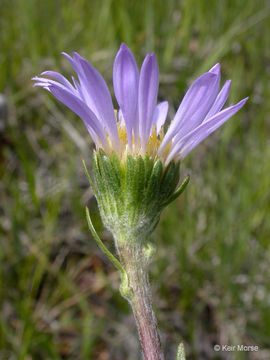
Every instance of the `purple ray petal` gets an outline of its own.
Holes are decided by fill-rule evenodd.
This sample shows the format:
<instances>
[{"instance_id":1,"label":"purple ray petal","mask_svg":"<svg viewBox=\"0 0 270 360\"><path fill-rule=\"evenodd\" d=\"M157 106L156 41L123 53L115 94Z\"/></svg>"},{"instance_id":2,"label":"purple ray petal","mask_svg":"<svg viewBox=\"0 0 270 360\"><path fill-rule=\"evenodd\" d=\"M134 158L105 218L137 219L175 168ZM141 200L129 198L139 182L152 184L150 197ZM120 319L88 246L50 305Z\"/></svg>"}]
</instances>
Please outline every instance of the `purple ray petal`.
<instances>
[{"instance_id":1,"label":"purple ray petal","mask_svg":"<svg viewBox=\"0 0 270 360\"><path fill-rule=\"evenodd\" d=\"M76 89L71 86L71 84L70 83L68 87L62 83L60 83L57 81L47 78L39 77L37 76L32 78L33 81L36 81L34 85L34 86L38 86L48 89L49 86L54 85L67 90L77 96L77 92Z\"/></svg>"},{"instance_id":2,"label":"purple ray petal","mask_svg":"<svg viewBox=\"0 0 270 360\"><path fill-rule=\"evenodd\" d=\"M88 130L94 131L97 136L100 140L100 142L104 147L108 149L108 142L104 130L97 119L95 115L81 99L77 97L65 88L55 85L49 85L49 91L60 101L80 117L84 122ZM93 134L90 132L91 136ZM98 146L101 144L97 144Z\"/></svg>"},{"instance_id":3,"label":"purple ray petal","mask_svg":"<svg viewBox=\"0 0 270 360\"><path fill-rule=\"evenodd\" d=\"M78 68L81 66L81 69L84 75L83 78L80 70L80 78L81 86L85 88L91 100L90 108L95 114L106 126L110 139L115 147L119 149L119 139L117 129L115 116L111 97L110 93L105 81L98 71L87 61L78 54L74 52L74 60Z\"/></svg>"},{"instance_id":4,"label":"purple ray petal","mask_svg":"<svg viewBox=\"0 0 270 360\"><path fill-rule=\"evenodd\" d=\"M198 111L196 111L191 115L189 119L186 118L185 123L183 123L181 127L178 128L178 132L176 136L172 141L177 143L180 139L186 135L193 129L200 125L205 119L206 115L210 110L215 102L218 95L220 84L220 76L221 78L220 69L220 64L218 63L210 69L208 73L211 73L217 76L213 84L208 87L208 91L206 91L202 100L202 104L199 106Z\"/></svg>"},{"instance_id":5,"label":"purple ray petal","mask_svg":"<svg viewBox=\"0 0 270 360\"><path fill-rule=\"evenodd\" d=\"M63 52L62 53L67 59L70 63L76 72L79 78L80 84L77 83L78 90L83 101L85 101L88 106L91 110L96 116L98 120L101 124L106 125L107 130L113 143L116 147L117 150L119 146L118 132L117 134L116 124L115 117L113 122L107 121L109 119L112 121L112 115L104 119L100 113L99 108L101 107L96 103L95 95L93 98L92 94L95 93L95 84L99 82L89 83L89 79L87 73L85 73L82 63L83 61L93 69L94 75L98 73L97 77L103 79L100 81L101 87L105 83L105 93L107 93L108 107L111 107L113 112L112 102L109 91L106 84L104 80L100 74L94 69L90 63L89 63L77 53L74 53L74 58L67 54ZM100 92L103 90L99 88ZM114 128L114 124L115 123L115 130ZM108 127L108 122L110 123Z\"/></svg>"},{"instance_id":6,"label":"purple ray petal","mask_svg":"<svg viewBox=\"0 0 270 360\"><path fill-rule=\"evenodd\" d=\"M157 124L156 125L156 134L158 135L162 126L163 126L166 120L167 115L168 111L168 103L167 101L163 101L156 106L153 117L153 125Z\"/></svg>"},{"instance_id":7,"label":"purple ray petal","mask_svg":"<svg viewBox=\"0 0 270 360\"><path fill-rule=\"evenodd\" d=\"M187 133L189 131L197 124L197 125L202 121L204 117L207 113L212 105L217 94L216 84L218 80L218 76L213 73L209 72L200 76L191 86L184 97L172 122L163 140L159 149L159 154L161 154L164 149L171 139L181 131L181 134Z\"/></svg>"},{"instance_id":8,"label":"purple ray petal","mask_svg":"<svg viewBox=\"0 0 270 360\"><path fill-rule=\"evenodd\" d=\"M46 84L50 84L54 85L52 84L61 85L62 87L66 87L64 85L54 80L48 78L38 77L40 76L36 76L32 78L32 80L43 84L46 85Z\"/></svg>"},{"instance_id":9,"label":"purple ray petal","mask_svg":"<svg viewBox=\"0 0 270 360\"><path fill-rule=\"evenodd\" d=\"M224 105L228 97L228 96L230 89L231 81L229 80L225 82L225 83L218 95L214 103L206 116L206 117L204 120L204 122L208 120L211 117L220 111Z\"/></svg>"},{"instance_id":10,"label":"purple ray petal","mask_svg":"<svg viewBox=\"0 0 270 360\"><path fill-rule=\"evenodd\" d=\"M217 84L216 82L217 92L220 86L221 73L220 72L220 64L218 63L212 67L209 71L209 72L214 74L217 75Z\"/></svg>"},{"instance_id":11,"label":"purple ray petal","mask_svg":"<svg viewBox=\"0 0 270 360\"><path fill-rule=\"evenodd\" d=\"M76 72L76 73L80 73L78 72L80 71L76 63L72 57L68 54L64 52L60 53L68 60Z\"/></svg>"},{"instance_id":12,"label":"purple ray petal","mask_svg":"<svg viewBox=\"0 0 270 360\"><path fill-rule=\"evenodd\" d=\"M79 79L79 83L73 76L72 78L74 85L79 93L82 100L86 102L89 108L94 112L96 116L98 116L96 111L95 106L84 85L84 80L85 76L82 70L80 63L77 63L71 56L64 52L60 53L67 59L77 74L77 75ZM82 83L83 85L80 84Z\"/></svg>"},{"instance_id":13,"label":"purple ray petal","mask_svg":"<svg viewBox=\"0 0 270 360\"><path fill-rule=\"evenodd\" d=\"M71 90L74 91L74 88L70 82L61 74L57 72L53 71L45 71L40 74L43 76L48 76L52 78L61 83Z\"/></svg>"},{"instance_id":14,"label":"purple ray petal","mask_svg":"<svg viewBox=\"0 0 270 360\"><path fill-rule=\"evenodd\" d=\"M37 82L32 86L35 87L41 87L46 90L49 91L49 86L41 82Z\"/></svg>"},{"instance_id":15,"label":"purple ray petal","mask_svg":"<svg viewBox=\"0 0 270 360\"><path fill-rule=\"evenodd\" d=\"M81 100L85 102L85 100L82 88L77 80L72 76L72 80L74 85L77 92L77 94L80 98Z\"/></svg>"},{"instance_id":16,"label":"purple ray petal","mask_svg":"<svg viewBox=\"0 0 270 360\"><path fill-rule=\"evenodd\" d=\"M235 105L232 106L223 110L209 119L208 121L202 124L188 134L182 139L181 139L179 143L174 145L166 161L167 165L178 152L181 159L182 159L195 147L208 136L225 122L238 111L243 107L246 102L248 98L245 98Z\"/></svg>"},{"instance_id":17,"label":"purple ray petal","mask_svg":"<svg viewBox=\"0 0 270 360\"><path fill-rule=\"evenodd\" d=\"M158 66L155 55L151 54L152 55L147 55L142 65L139 81L139 94L138 99L139 121L139 130L141 141L141 145L144 153L146 146L150 133L151 129L154 110L157 102L157 98L159 78Z\"/></svg>"},{"instance_id":18,"label":"purple ray petal","mask_svg":"<svg viewBox=\"0 0 270 360\"><path fill-rule=\"evenodd\" d=\"M87 83L88 85L87 79L80 63L81 62L74 59L69 55L62 51L62 55L66 57L66 58L70 63L76 72L79 79L79 84L77 81L73 80L74 84L79 92L81 97L83 100L94 113L97 117L100 122L102 122L102 120L99 116L98 109L97 111L96 105L92 98L90 93L88 92L88 88Z\"/></svg>"},{"instance_id":19,"label":"purple ray petal","mask_svg":"<svg viewBox=\"0 0 270 360\"><path fill-rule=\"evenodd\" d=\"M115 95L120 108L121 108L126 125L127 136L129 145L132 145L132 131L138 123L138 119L136 117L138 97L138 88L139 74L136 62L131 52L127 46L123 43L120 48L117 54L114 62L113 73L113 82ZM134 140L137 142L137 139Z\"/></svg>"}]
</instances>

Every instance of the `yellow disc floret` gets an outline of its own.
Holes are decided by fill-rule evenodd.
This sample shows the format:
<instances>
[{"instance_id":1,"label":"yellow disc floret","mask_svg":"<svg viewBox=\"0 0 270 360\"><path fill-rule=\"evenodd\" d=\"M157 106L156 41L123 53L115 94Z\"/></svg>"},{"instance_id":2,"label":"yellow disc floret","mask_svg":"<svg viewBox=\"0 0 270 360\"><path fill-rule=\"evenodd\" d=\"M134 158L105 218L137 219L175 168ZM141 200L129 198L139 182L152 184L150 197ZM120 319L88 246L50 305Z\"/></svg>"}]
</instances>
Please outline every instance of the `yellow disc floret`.
<instances>
[{"instance_id":1,"label":"yellow disc floret","mask_svg":"<svg viewBox=\"0 0 270 360\"><path fill-rule=\"evenodd\" d=\"M119 137L120 147L119 156L124 162L128 153L134 156L142 156L146 154L153 159L157 157L157 153L164 136L164 128L162 127L157 136L156 125L153 125L151 131L145 151L143 152L141 145L140 139L139 137L138 143L135 143L134 134L132 140L132 145L129 145L128 142L126 128L124 121L120 120L117 124L117 128ZM169 152L172 144L171 145L171 141L166 147L163 152L162 156L160 158L162 162L165 162ZM115 151L110 140L109 136L107 136L108 141L110 146L111 152Z\"/></svg>"}]
</instances>

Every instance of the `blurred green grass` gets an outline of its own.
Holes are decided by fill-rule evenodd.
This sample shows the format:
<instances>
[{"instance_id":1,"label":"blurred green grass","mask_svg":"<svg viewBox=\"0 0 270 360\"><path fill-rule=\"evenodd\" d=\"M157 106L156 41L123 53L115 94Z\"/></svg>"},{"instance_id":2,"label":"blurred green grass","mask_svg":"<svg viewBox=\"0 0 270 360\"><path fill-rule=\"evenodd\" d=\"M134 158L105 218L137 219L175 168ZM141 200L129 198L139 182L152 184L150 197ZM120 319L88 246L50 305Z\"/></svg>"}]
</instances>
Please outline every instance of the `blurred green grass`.
<instances>
[{"instance_id":1,"label":"blurred green grass","mask_svg":"<svg viewBox=\"0 0 270 360\"><path fill-rule=\"evenodd\" d=\"M140 62L147 51L155 51L160 65L160 100L169 99L171 118L189 83L197 76L218 61L222 63L223 79L233 79L229 104L249 95L249 101L243 110L193 152L182 165L182 173L191 173L191 182L183 196L165 211L153 239L157 246L157 253L151 269L153 296L167 359L174 359L177 343L184 339L189 359L252 359L270 359L270 249L269 245L270 227L270 145L269 141L270 119L270 5L268 1L236 0L181 1L175 0L162 1L86 0L67 1L3 0L0 4L0 90L8 99L8 117L1 119L0 180L1 203L0 208L0 303L0 359L33 360L63 359L132 360L140 358L135 326L128 306L118 293L119 277L97 248L87 229L84 213L84 204L90 206L97 228L106 243L113 249L111 236L102 227L96 205L81 166L82 157L90 165L91 141L79 119L41 90L32 88L31 77L47 69L53 69L71 75L71 69L59 53L78 51L95 65L110 84L113 58L121 42L126 41ZM259 345L259 353L213 353L214 343Z\"/></svg>"}]
</instances>

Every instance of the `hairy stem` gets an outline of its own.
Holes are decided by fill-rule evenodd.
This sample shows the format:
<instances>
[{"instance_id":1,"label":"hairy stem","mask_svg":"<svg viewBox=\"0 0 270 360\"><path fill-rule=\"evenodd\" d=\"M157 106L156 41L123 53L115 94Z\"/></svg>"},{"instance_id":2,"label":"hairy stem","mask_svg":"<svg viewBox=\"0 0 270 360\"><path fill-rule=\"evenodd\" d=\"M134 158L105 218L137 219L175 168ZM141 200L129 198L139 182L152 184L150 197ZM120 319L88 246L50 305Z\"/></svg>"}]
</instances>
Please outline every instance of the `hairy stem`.
<instances>
[{"instance_id":1,"label":"hairy stem","mask_svg":"<svg viewBox=\"0 0 270 360\"><path fill-rule=\"evenodd\" d=\"M128 299L133 311L138 330L143 353L145 360L164 360L164 356L161 347L161 345L157 327L157 322L152 307L151 295L148 274L147 255L146 257L141 242L132 241L128 241L118 241L118 249L121 261L128 277L130 292Z\"/></svg>"}]
</instances>

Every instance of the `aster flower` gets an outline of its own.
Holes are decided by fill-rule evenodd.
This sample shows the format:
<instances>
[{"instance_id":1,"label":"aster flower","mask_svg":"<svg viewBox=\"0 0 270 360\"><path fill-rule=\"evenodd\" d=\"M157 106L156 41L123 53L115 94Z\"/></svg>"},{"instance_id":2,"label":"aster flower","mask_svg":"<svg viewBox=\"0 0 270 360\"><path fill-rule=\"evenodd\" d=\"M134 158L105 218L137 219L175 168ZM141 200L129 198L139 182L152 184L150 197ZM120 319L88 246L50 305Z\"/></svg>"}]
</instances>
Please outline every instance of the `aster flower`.
<instances>
[{"instance_id":1,"label":"aster flower","mask_svg":"<svg viewBox=\"0 0 270 360\"><path fill-rule=\"evenodd\" d=\"M93 156L93 181L85 168L91 186L96 196L103 224L113 233L119 261L104 245L92 225L88 209L86 213L90 230L98 245L121 273L122 281L120 288L121 293L131 304L137 324L145 360L164 360L159 338L155 316L152 307L148 276L148 267L153 251L153 246L148 239L158 222L162 209L182 193L188 182L188 176L176 191L180 175L179 171L180 161L196 146L238 111L245 104L247 97L236 104L223 109L230 90L230 81L226 81L220 91L220 65L217 64L197 79L188 90L166 132L164 126L168 111L168 101L157 103L159 80L158 65L154 54L147 54L139 71L132 53L126 45L122 44L115 58L113 69L113 83L115 96L119 106L119 111L114 110L112 99L108 88L103 78L95 68L77 53L73 53L72 57L63 53L77 74L77 79L72 77L72 83L62 75L53 71L46 71L39 77L33 78L36 86L40 86L47 90L82 119L96 146ZM185 359L183 347L180 343L177 360Z\"/></svg>"},{"instance_id":2,"label":"aster flower","mask_svg":"<svg viewBox=\"0 0 270 360\"><path fill-rule=\"evenodd\" d=\"M159 80L159 74L157 60L153 53L146 56L139 72L134 56L126 45L122 43L115 59L113 69L113 81L114 91L119 107L118 113L114 108L109 90L102 76L94 67L77 53L73 53L72 57L67 54L63 53L77 73L78 79L72 78L72 83L59 73L52 71L44 71L40 77L34 77L35 85L46 89L81 118L95 143L97 149L102 149L108 154L114 152L124 159L127 154L140 155L148 154L152 158L159 157L166 166L172 161L177 161L182 159L203 140L242 108L248 98L242 100L236 104L223 109L228 96L230 88L230 80L226 81L220 91L220 67L219 63L195 80L188 90L167 130L164 135L164 126L168 111L168 101L157 103Z\"/></svg>"}]
</instances>

